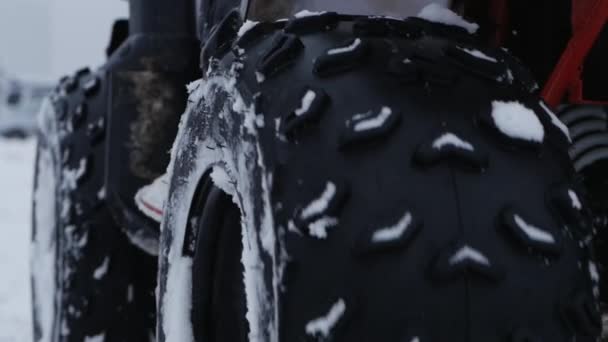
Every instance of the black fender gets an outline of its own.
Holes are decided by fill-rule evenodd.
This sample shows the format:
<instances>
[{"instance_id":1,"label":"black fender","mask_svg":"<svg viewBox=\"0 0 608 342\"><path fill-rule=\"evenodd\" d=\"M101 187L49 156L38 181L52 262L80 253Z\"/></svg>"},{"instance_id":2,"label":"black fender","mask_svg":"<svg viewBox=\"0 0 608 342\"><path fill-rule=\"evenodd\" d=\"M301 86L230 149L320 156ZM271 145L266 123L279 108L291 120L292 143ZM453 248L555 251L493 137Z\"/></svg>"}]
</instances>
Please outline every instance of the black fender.
<instances>
[{"instance_id":1,"label":"black fender","mask_svg":"<svg viewBox=\"0 0 608 342\"><path fill-rule=\"evenodd\" d=\"M198 64L198 41L191 36L149 35L132 35L118 50L109 62L107 74L107 114L106 167L106 200L115 218L135 243L140 242L155 245L158 238L158 224L141 213L134 201L135 194L139 189L164 173L169 160L169 154L187 98L186 85L190 81L199 77Z\"/></svg>"}]
</instances>

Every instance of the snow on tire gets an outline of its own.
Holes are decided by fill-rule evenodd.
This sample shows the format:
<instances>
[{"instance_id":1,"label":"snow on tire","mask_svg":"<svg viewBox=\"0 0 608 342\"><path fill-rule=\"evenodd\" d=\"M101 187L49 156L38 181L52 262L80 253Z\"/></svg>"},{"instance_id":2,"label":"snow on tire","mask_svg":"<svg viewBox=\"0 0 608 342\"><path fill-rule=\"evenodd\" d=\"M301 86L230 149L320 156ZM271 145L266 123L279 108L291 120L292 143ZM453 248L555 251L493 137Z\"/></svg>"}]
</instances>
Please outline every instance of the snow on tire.
<instances>
[{"instance_id":1,"label":"snow on tire","mask_svg":"<svg viewBox=\"0 0 608 342\"><path fill-rule=\"evenodd\" d=\"M214 96L232 99L225 108L223 119L208 126L201 126L198 122L195 106L189 106L183 117L172 155L172 162L168 169L172 180L162 225L160 275L160 339L166 341L194 341L190 317L191 307L191 257L182 254L182 247L185 237L189 209L198 183L205 173L210 172L217 187L234 196L234 202L238 204L243 216L243 247L244 280L247 297L247 319L249 323L251 341L277 341L274 298L277 290L264 281L264 272L275 274L278 270L267 270L262 259L262 254L275 260L277 256L270 204L268 180L255 140L256 128L250 125L241 131L243 135L224 137L219 131L238 129L250 120L254 112L253 107L246 106L233 84L234 75L218 75L189 86L193 89L189 102L196 103L199 99ZM238 111L233 112L228 109L237 107ZM210 106L204 109L209 114ZM207 139L199 140L200 135Z\"/></svg>"},{"instance_id":2,"label":"snow on tire","mask_svg":"<svg viewBox=\"0 0 608 342\"><path fill-rule=\"evenodd\" d=\"M59 156L51 139L57 136L54 119L55 115L50 101L45 100L42 105L40 113L40 130L46 134L38 136L38 148L36 152L33 208L33 223L31 259L34 323L34 340L44 342L51 341L56 322L54 314L54 310L56 303L56 277L55 273L56 253L56 242L54 237L57 208L55 199L56 180L58 172L56 160ZM45 229L39 229L46 224L50 225ZM50 142L44 137L50 137Z\"/></svg>"}]
</instances>

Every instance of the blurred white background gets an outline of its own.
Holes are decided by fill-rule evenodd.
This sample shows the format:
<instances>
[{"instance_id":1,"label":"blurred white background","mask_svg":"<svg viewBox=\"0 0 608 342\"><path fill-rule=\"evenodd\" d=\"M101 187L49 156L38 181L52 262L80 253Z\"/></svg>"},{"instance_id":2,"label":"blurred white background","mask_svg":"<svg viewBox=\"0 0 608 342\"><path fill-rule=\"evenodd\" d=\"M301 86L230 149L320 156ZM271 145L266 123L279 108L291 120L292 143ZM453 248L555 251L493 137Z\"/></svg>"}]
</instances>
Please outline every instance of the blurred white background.
<instances>
[{"instance_id":1,"label":"blurred white background","mask_svg":"<svg viewBox=\"0 0 608 342\"><path fill-rule=\"evenodd\" d=\"M0 69L14 77L35 81L44 80L54 80L84 65L95 66L103 63L106 45L109 40L111 25L116 18L128 16L128 2L123 0L0 0Z\"/></svg>"},{"instance_id":2,"label":"blurred white background","mask_svg":"<svg viewBox=\"0 0 608 342\"><path fill-rule=\"evenodd\" d=\"M112 24L115 19L128 16L128 2L121 0L0 0L0 128L15 117L26 117L35 124L36 108L40 100L32 101L27 90L37 86L52 86L61 76L72 73L82 66L96 67L103 62ZM32 338L29 269L29 254L31 223L31 195L36 143L33 137L22 139L10 139L0 135L0 342L31 342ZM34 105L28 107L28 100Z\"/></svg>"}]
</instances>

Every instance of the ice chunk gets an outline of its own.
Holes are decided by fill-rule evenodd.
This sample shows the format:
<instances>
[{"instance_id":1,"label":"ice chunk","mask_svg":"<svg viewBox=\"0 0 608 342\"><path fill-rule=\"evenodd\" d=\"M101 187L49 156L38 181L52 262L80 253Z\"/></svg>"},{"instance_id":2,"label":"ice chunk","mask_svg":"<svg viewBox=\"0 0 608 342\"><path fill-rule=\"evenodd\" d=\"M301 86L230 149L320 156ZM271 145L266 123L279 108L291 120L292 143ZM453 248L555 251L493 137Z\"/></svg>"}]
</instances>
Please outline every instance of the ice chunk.
<instances>
[{"instance_id":1,"label":"ice chunk","mask_svg":"<svg viewBox=\"0 0 608 342\"><path fill-rule=\"evenodd\" d=\"M109 257L105 257L105 258L101 265L95 269L93 276L96 280L100 280L106 275L109 268L109 264L110 260Z\"/></svg>"},{"instance_id":2,"label":"ice chunk","mask_svg":"<svg viewBox=\"0 0 608 342\"><path fill-rule=\"evenodd\" d=\"M544 128L534 111L526 107L522 104L516 101L502 102L504 101L492 101L492 117L496 126L500 132L512 138L520 139L540 143L544 140Z\"/></svg>"},{"instance_id":3,"label":"ice chunk","mask_svg":"<svg viewBox=\"0 0 608 342\"><path fill-rule=\"evenodd\" d=\"M77 169L73 169L65 168L63 171L63 182L62 186L67 190L71 190L76 189L79 180L86 174L87 168L87 158L81 158L79 163L79 167Z\"/></svg>"},{"instance_id":4,"label":"ice chunk","mask_svg":"<svg viewBox=\"0 0 608 342\"><path fill-rule=\"evenodd\" d=\"M258 83L262 83L264 82L266 78L265 79L265 75L260 72L256 71L255 73L256 79Z\"/></svg>"},{"instance_id":5,"label":"ice chunk","mask_svg":"<svg viewBox=\"0 0 608 342\"><path fill-rule=\"evenodd\" d=\"M479 28L478 24L468 22L458 15L449 9L441 5L434 3L432 3L423 8L421 12L418 15L418 17L433 22L461 27L467 30L470 34L474 34Z\"/></svg>"},{"instance_id":6,"label":"ice chunk","mask_svg":"<svg viewBox=\"0 0 608 342\"><path fill-rule=\"evenodd\" d=\"M450 258L449 262L452 266L460 263L466 260L472 260L480 264L488 266L490 265L488 258L480 252L466 245L461 248Z\"/></svg>"},{"instance_id":7,"label":"ice chunk","mask_svg":"<svg viewBox=\"0 0 608 342\"><path fill-rule=\"evenodd\" d=\"M356 48L360 46L362 42L360 38L356 38L351 45L344 47L339 48L331 49L326 53L329 55L333 55L346 53L350 52L355 51Z\"/></svg>"},{"instance_id":8,"label":"ice chunk","mask_svg":"<svg viewBox=\"0 0 608 342\"><path fill-rule=\"evenodd\" d=\"M320 197L311 202L301 213L301 218L304 220L311 218L314 216L321 214L327 209L331 201L336 194L337 190L336 185L331 181L327 183L325 189Z\"/></svg>"},{"instance_id":9,"label":"ice chunk","mask_svg":"<svg viewBox=\"0 0 608 342\"><path fill-rule=\"evenodd\" d=\"M188 94L192 94L195 91L201 86L202 80L200 79L197 80L189 83L186 86Z\"/></svg>"},{"instance_id":10,"label":"ice chunk","mask_svg":"<svg viewBox=\"0 0 608 342\"><path fill-rule=\"evenodd\" d=\"M514 77L513 72L509 69L507 69L506 74L506 79L510 85L511 84L514 82Z\"/></svg>"},{"instance_id":11,"label":"ice chunk","mask_svg":"<svg viewBox=\"0 0 608 342\"><path fill-rule=\"evenodd\" d=\"M372 242L379 243L386 242L399 239L406 232L407 228L411 225L412 221L412 216L410 212L406 212L405 214L395 225L379 229L374 232L372 236Z\"/></svg>"},{"instance_id":12,"label":"ice chunk","mask_svg":"<svg viewBox=\"0 0 608 342\"><path fill-rule=\"evenodd\" d=\"M469 143L461 139L453 133L445 133L440 137L436 139L433 143L433 148L440 150L445 146L448 145L470 151L474 151L474 147Z\"/></svg>"},{"instance_id":13,"label":"ice chunk","mask_svg":"<svg viewBox=\"0 0 608 342\"><path fill-rule=\"evenodd\" d=\"M495 63L499 62L494 58L489 56L478 50L474 49L469 49L461 47L457 48L477 58Z\"/></svg>"},{"instance_id":14,"label":"ice chunk","mask_svg":"<svg viewBox=\"0 0 608 342\"><path fill-rule=\"evenodd\" d=\"M316 12L307 10L303 10L293 15L297 18L301 18L305 17L322 15L323 14L327 12Z\"/></svg>"},{"instance_id":15,"label":"ice chunk","mask_svg":"<svg viewBox=\"0 0 608 342\"><path fill-rule=\"evenodd\" d=\"M301 106L295 110L294 115L299 116L309 111L311 106L314 101L316 97L316 93L312 90L308 90L304 96L301 102Z\"/></svg>"},{"instance_id":16,"label":"ice chunk","mask_svg":"<svg viewBox=\"0 0 608 342\"><path fill-rule=\"evenodd\" d=\"M579 198L576 193L572 190L568 190L568 193L572 203L573 208L580 210L582 209L582 205Z\"/></svg>"},{"instance_id":17,"label":"ice chunk","mask_svg":"<svg viewBox=\"0 0 608 342\"><path fill-rule=\"evenodd\" d=\"M104 342L105 340L105 333L101 333L101 334L93 336L87 336L84 338L84 342Z\"/></svg>"},{"instance_id":18,"label":"ice chunk","mask_svg":"<svg viewBox=\"0 0 608 342\"><path fill-rule=\"evenodd\" d=\"M305 330L308 335L313 336L321 336L324 338L328 338L332 330L344 314L346 310L346 305L344 299L339 299L331 308L327 315L313 320L307 323Z\"/></svg>"},{"instance_id":19,"label":"ice chunk","mask_svg":"<svg viewBox=\"0 0 608 342\"><path fill-rule=\"evenodd\" d=\"M389 107L382 107L382 108L379 114L375 116L369 116L366 119L358 121L354 124L354 131L359 132L378 128L383 126L384 124L390 117L393 113ZM357 116L354 117L357 118Z\"/></svg>"},{"instance_id":20,"label":"ice chunk","mask_svg":"<svg viewBox=\"0 0 608 342\"><path fill-rule=\"evenodd\" d=\"M132 284L129 284L127 290L127 300L130 304L133 300L134 296L134 289Z\"/></svg>"},{"instance_id":21,"label":"ice chunk","mask_svg":"<svg viewBox=\"0 0 608 342\"><path fill-rule=\"evenodd\" d=\"M335 226L338 224L338 220L333 217L323 217L309 224L308 229L309 227L309 232L311 236L321 239L327 238L327 228Z\"/></svg>"},{"instance_id":22,"label":"ice chunk","mask_svg":"<svg viewBox=\"0 0 608 342\"><path fill-rule=\"evenodd\" d=\"M223 167L214 167L211 173L211 178L215 186L216 186L226 193L233 196L235 193L234 182Z\"/></svg>"},{"instance_id":23,"label":"ice chunk","mask_svg":"<svg viewBox=\"0 0 608 342\"><path fill-rule=\"evenodd\" d=\"M593 287L592 290L594 294L595 297L598 298L600 294L599 284L600 282L600 276L598 271L597 266L594 262L590 261L589 261L588 265L588 269L590 277L593 283Z\"/></svg>"},{"instance_id":24,"label":"ice chunk","mask_svg":"<svg viewBox=\"0 0 608 342\"><path fill-rule=\"evenodd\" d=\"M548 244L552 244L555 243L555 239L553 235L524 221L519 215L514 215L514 218L517 225L529 238L535 241Z\"/></svg>"},{"instance_id":25,"label":"ice chunk","mask_svg":"<svg viewBox=\"0 0 608 342\"><path fill-rule=\"evenodd\" d=\"M105 200L106 198L106 190L105 186L102 186L100 190L97 193L97 199L101 201Z\"/></svg>"},{"instance_id":26,"label":"ice chunk","mask_svg":"<svg viewBox=\"0 0 608 342\"><path fill-rule=\"evenodd\" d=\"M246 20L240 28L237 34L238 37L242 37L247 32L260 23L256 21Z\"/></svg>"},{"instance_id":27,"label":"ice chunk","mask_svg":"<svg viewBox=\"0 0 608 342\"><path fill-rule=\"evenodd\" d=\"M595 263L590 261L588 265L589 272L592 280L596 283L598 283L600 280L599 272Z\"/></svg>"},{"instance_id":28,"label":"ice chunk","mask_svg":"<svg viewBox=\"0 0 608 342\"><path fill-rule=\"evenodd\" d=\"M255 123L258 128L262 128L265 127L265 119L264 115L260 114L257 114L255 118Z\"/></svg>"},{"instance_id":29,"label":"ice chunk","mask_svg":"<svg viewBox=\"0 0 608 342\"><path fill-rule=\"evenodd\" d=\"M539 102L541 106L550 117L552 122L567 138L571 143L571 139L568 127L564 124L546 104L542 101Z\"/></svg>"}]
</instances>

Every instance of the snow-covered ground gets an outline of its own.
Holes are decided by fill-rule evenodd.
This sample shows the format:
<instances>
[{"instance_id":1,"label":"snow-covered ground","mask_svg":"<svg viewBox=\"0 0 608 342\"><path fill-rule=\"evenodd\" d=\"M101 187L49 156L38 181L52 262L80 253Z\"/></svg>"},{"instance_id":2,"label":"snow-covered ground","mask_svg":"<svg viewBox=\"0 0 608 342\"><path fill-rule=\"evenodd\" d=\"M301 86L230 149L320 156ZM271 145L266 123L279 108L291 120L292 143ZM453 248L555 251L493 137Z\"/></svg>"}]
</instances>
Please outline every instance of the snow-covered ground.
<instances>
[{"instance_id":1,"label":"snow-covered ground","mask_svg":"<svg viewBox=\"0 0 608 342\"><path fill-rule=\"evenodd\" d=\"M34 139L24 140L8 140L0 138L0 342L28 342L32 341L31 326L31 310L29 272L29 253L31 198L35 152L35 143Z\"/></svg>"}]
</instances>

